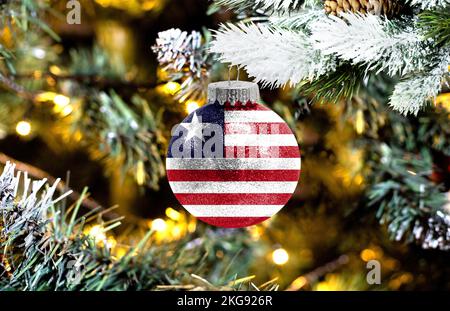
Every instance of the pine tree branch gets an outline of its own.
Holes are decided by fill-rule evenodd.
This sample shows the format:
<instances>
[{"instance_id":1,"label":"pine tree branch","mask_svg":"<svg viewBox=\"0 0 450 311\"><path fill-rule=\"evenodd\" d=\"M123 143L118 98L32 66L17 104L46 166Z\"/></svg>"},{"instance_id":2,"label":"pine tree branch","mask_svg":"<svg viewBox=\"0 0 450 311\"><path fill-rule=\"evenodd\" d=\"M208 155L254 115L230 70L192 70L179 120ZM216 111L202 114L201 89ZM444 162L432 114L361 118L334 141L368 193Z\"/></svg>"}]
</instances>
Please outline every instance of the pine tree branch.
<instances>
[{"instance_id":1,"label":"pine tree branch","mask_svg":"<svg viewBox=\"0 0 450 311\"><path fill-rule=\"evenodd\" d=\"M265 12L291 12L300 9L301 6L305 0L244 0L214 0L215 4L219 6L224 6L235 11L239 13L247 10L251 10Z\"/></svg>"},{"instance_id":2,"label":"pine tree branch","mask_svg":"<svg viewBox=\"0 0 450 311\"><path fill-rule=\"evenodd\" d=\"M418 26L422 28L425 33L425 37L435 40L435 45L440 46L446 47L450 46L450 9L448 10L425 11L419 14Z\"/></svg>"},{"instance_id":3,"label":"pine tree branch","mask_svg":"<svg viewBox=\"0 0 450 311\"><path fill-rule=\"evenodd\" d=\"M433 9L441 7L441 8L445 8L450 5L450 1L448 0L407 0L408 3L413 6L416 6L424 10L427 9Z\"/></svg>"},{"instance_id":4,"label":"pine tree branch","mask_svg":"<svg viewBox=\"0 0 450 311\"><path fill-rule=\"evenodd\" d=\"M416 154L407 152L397 147L391 147L387 145L381 145L377 151L381 153L381 160L370 164L376 172L371 182L372 186L368 190L369 206L377 206L377 216L382 224L386 224L391 237L397 241L416 242L426 249L439 249L445 251L450 250L450 216L445 209L445 204L448 203L443 187L429 179L433 170L433 162L428 146L421 150Z\"/></svg>"},{"instance_id":5,"label":"pine tree branch","mask_svg":"<svg viewBox=\"0 0 450 311\"><path fill-rule=\"evenodd\" d=\"M8 162L13 163L16 165L17 170L21 171L26 172L33 178L41 180L46 179L50 184L54 184L57 179L48 173L30 164L23 162L19 161L0 152L0 164L6 165ZM62 193L64 193L70 190L72 191L68 197L74 202L76 202L82 198L81 194L71 189L61 180L57 185L57 190ZM98 210L100 211L104 209L100 204L93 199L87 197L83 197L81 204L90 210ZM104 214L106 219L110 220L119 218L121 216L113 212L109 211L109 212Z\"/></svg>"},{"instance_id":6,"label":"pine tree branch","mask_svg":"<svg viewBox=\"0 0 450 311\"><path fill-rule=\"evenodd\" d=\"M328 55L337 55L341 60L349 61L355 65L364 65L369 70L384 71L392 76L399 75L404 75L411 72L419 72L428 70L434 66L436 50L431 48L423 39L418 29L414 26L409 25L403 21L393 21L372 14L364 15L357 13L342 13L340 17L332 16L325 20L319 20L311 25L313 46Z\"/></svg>"},{"instance_id":7,"label":"pine tree branch","mask_svg":"<svg viewBox=\"0 0 450 311\"><path fill-rule=\"evenodd\" d=\"M305 8L297 12L295 12L285 15L278 15L276 14L269 17L269 23L276 27L278 27L293 30L308 30L308 34L310 32L313 24L320 20L328 18L328 16L325 12L322 5L316 5L309 7Z\"/></svg>"},{"instance_id":8,"label":"pine tree branch","mask_svg":"<svg viewBox=\"0 0 450 311\"><path fill-rule=\"evenodd\" d=\"M211 45L211 51L218 54L221 61L245 68L250 76L261 82L266 86L279 87L287 84L294 85L304 80L311 80L328 72L334 70L336 65L333 57L324 55L319 51L313 48L308 37L302 32L273 27L266 24L240 23L236 25L231 24L223 25L214 35L214 39Z\"/></svg>"},{"instance_id":9,"label":"pine tree branch","mask_svg":"<svg viewBox=\"0 0 450 311\"><path fill-rule=\"evenodd\" d=\"M151 290L160 285L185 284L187 278L194 273L201 274L206 278L211 277L223 284L234 278L226 274L233 260L239 255L238 262L248 262L249 252L241 252L249 246L243 231L232 232L224 230L205 230L193 235L187 235L174 243L154 243L157 239L147 227L142 231L134 231L131 238L128 233L121 236L113 235L109 231L121 224L118 220L104 221L101 216L102 212L81 215L80 210L81 199L69 209L62 208L62 201L70 192L57 193L58 178L54 184L50 184L45 180L32 180L26 175L15 171L15 165L8 163L0 176L0 290L73 290L77 291L110 290ZM215 257L210 258L204 254L214 253L218 249L225 249L231 254L218 261ZM239 270L246 269L245 265L240 265ZM83 191L81 198L85 197L87 191ZM97 228L96 233L91 230Z\"/></svg>"},{"instance_id":10,"label":"pine tree branch","mask_svg":"<svg viewBox=\"0 0 450 311\"><path fill-rule=\"evenodd\" d=\"M288 286L287 291L296 291L300 290L307 285L313 284L319 280L323 276L340 268L348 263L349 259L348 255L341 255L336 259L325 264L305 274L298 277Z\"/></svg>"},{"instance_id":11,"label":"pine tree branch","mask_svg":"<svg viewBox=\"0 0 450 311\"><path fill-rule=\"evenodd\" d=\"M5 75L1 73L0 74L0 83L7 89L15 93L20 97L27 100L34 101L35 99L35 94L29 91L28 91L22 86L18 84L13 80Z\"/></svg>"},{"instance_id":12,"label":"pine tree branch","mask_svg":"<svg viewBox=\"0 0 450 311\"><path fill-rule=\"evenodd\" d=\"M444 51L441 61L435 68L428 72L422 72L406 78L402 80L395 85L393 93L390 99L389 105L394 109L405 115L410 114L417 114L422 107L427 103L430 103L438 94L444 82L444 77L448 75L448 65L450 61L450 53Z\"/></svg>"},{"instance_id":13,"label":"pine tree branch","mask_svg":"<svg viewBox=\"0 0 450 311\"><path fill-rule=\"evenodd\" d=\"M186 32L176 28L173 28L159 33L155 44L152 48L153 52L157 55L157 59L160 65L171 81L177 81L181 83L180 90L176 93L175 98L183 102L188 100L205 101L207 85L210 81L210 77L214 67L216 65L212 56L207 50L210 40L210 32L206 31L203 34L197 31Z\"/></svg>"},{"instance_id":14,"label":"pine tree branch","mask_svg":"<svg viewBox=\"0 0 450 311\"><path fill-rule=\"evenodd\" d=\"M141 186L145 185L154 189L158 189L160 178L165 175L161 154L162 137L163 125L158 117L154 115L147 101L138 95L134 95L129 102L126 102L112 89L109 93L96 91L90 95L89 105L85 106L84 114L77 119L73 119L72 128L77 128L83 133L94 158L98 159L104 162L108 168L116 171L119 166L124 177L128 175L133 176L137 183Z\"/></svg>"},{"instance_id":15,"label":"pine tree branch","mask_svg":"<svg viewBox=\"0 0 450 311\"><path fill-rule=\"evenodd\" d=\"M335 71L325 74L311 81L305 81L299 84L297 90L302 94L306 96L312 97L315 102L322 103L337 103L342 100L348 100L357 94L363 82L366 77L365 72L362 68L354 68L347 64L342 64Z\"/></svg>"}]
</instances>

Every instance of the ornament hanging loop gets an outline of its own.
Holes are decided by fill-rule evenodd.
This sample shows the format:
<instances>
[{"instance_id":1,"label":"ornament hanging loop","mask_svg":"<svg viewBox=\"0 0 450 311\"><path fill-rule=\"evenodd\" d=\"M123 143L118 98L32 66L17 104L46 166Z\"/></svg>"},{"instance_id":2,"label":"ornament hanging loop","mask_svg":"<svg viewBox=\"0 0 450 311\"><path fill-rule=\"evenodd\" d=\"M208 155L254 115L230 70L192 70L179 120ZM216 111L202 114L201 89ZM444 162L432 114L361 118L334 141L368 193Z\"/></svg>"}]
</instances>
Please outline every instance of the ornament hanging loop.
<instances>
[{"instance_id":1,"label":"ornament hanging loop","mask_svg":"<svg viewBox=\"0 0 450 311\"><path fill-rule=\"evenodd\" d=\"M231 63L228 67L228 82L231 82L231 73L233 65ZM239 65L236 65L237 70L236 81L241 81L239 80L240 78L240 69L241 69Z\"/></svg>"}]
</instances>

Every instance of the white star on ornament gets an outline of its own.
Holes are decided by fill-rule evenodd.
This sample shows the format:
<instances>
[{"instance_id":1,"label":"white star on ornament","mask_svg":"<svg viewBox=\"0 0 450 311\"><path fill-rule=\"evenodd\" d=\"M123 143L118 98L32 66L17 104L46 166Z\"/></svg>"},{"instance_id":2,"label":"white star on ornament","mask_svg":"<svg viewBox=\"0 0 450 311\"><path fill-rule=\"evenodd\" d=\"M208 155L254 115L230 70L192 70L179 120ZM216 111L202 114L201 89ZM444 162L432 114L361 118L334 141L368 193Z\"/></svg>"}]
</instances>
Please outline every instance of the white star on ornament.
<instances>
[{"instance_id":1,"label":"white star on ornament","mask_svg":"<svg viewBox=\"0 0 450 311\"><path fill-rule=\"evenodd\" d=\"M201 123L195 112L194 114L191 123L182 123L181 125L188 130L188 134L186 136L186 140L189 140L194 137L200 138L203 142L204 140L203 133L203 129L206 127L204 123Z\"/></svg>"}]
</instances>

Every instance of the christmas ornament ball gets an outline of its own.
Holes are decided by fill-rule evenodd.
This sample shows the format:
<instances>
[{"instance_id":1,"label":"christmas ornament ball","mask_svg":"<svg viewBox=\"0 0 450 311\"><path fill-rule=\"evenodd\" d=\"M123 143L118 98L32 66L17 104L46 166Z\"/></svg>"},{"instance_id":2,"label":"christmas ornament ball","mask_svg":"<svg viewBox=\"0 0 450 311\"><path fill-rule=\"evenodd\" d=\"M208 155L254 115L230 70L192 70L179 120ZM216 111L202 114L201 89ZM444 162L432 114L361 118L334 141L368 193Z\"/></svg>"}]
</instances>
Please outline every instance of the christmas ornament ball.
<instances>
[{"instance_id":1,"label":"christmas ornament ball","mask_svg":"<svg viewBox=\"0 0 450 311\"><path fill-rule=\"evenodd\" d=\"M282 118L270 109L259 103L259 92L255 83L238 81L230 82L226 81L213 84L209 87L209 103L193 112L173 129L166 162L167 175L171 189L180 203L187 211L200 220L215 226L230 228L246 227L266 220L278 212L288 201L297 187L301 164L300 153L296 138Z\"/></svg>"}]
</instances>

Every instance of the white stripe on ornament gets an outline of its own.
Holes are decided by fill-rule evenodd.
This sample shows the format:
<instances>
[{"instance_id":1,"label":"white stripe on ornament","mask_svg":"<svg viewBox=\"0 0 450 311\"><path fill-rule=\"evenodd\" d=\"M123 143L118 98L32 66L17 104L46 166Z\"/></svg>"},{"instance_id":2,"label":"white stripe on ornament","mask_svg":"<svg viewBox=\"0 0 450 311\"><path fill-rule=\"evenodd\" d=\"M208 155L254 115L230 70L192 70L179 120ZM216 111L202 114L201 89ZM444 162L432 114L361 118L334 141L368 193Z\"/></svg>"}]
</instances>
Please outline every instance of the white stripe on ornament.
<instances>
[{"instance_id":1,"label":"white stripe on ornament","mask_svg":"<svg viewBox=\"0 0 450 311\"><path fill-rule=\"evenodd\" d=\"M226 146L298 146L297 142L295 138L292 134L226 134L224 142Z\"/></svg>"},{"instance_id":2,"label":"white stripe on ornament","mask_svg":"<svg viewBox=\"0 0 450 311\"><path fill-rule=\"evenodd\" d=\"M184 208L190 213L196 217L271 217L284 207L282 205L184 205Z\"/></svg>"},{"instance_id":3,"label":"white stripe on ornament","mask_svg":"<svg viewBox=\"0 0 450 311\"><path fill-rule=\"evenodd\" d=\"M190 181L188 182L169 182L172 190L175 194L180 193L256 193L287 193L292 194L295 190L298 182L242 182L238 181L228 182L200 182Z\"/></svg>"},{"instance_id":4,"label":"white stripe on ornament","mask_svg":"<svg viewBox=\"0 0 450 311\"><path fill-rule=\"evenodd\" d=\"M225 111L224 117L225 123L248 122L285 122L282 118L272 111Z\"/></svg>"},{"instance_id":5,"label":"white stripe on ornament","mask_svg":"<svg viewBox=\"0 0 450 311\"><path fill-rule=\"evenodd\" d=\"M300 170L301 166L301 158L200 158L191 159L189 158L166 158L166 169L207 170L269 170L278 169L283 170L287 169L292 170L296 169Z\"/></svg>"}]
</instances>

